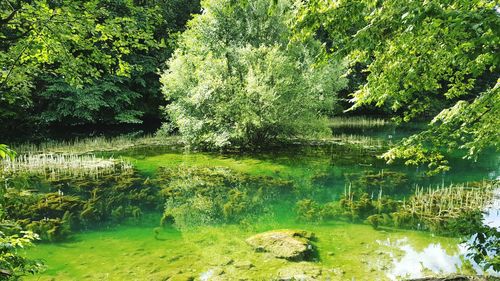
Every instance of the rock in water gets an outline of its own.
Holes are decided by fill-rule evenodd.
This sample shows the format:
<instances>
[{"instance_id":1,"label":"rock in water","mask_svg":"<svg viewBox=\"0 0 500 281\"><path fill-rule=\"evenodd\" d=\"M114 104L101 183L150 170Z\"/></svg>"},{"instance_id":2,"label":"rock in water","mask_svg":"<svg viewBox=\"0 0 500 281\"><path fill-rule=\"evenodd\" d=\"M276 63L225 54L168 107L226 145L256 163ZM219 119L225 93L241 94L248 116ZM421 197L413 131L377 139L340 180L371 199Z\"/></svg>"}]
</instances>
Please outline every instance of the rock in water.
<instances>
[{"instance_id":1,"label":"rock in water","mask_svg":"<svg viewBox=\"0 0 500 281\"><path fill-rule=\"evenodd\" d=\"M322 280L322 278L320 279L322 271L319 267L306 263L297 263L299 264L294 264L280 269L278 273L278 278L275 280L282 281L305 281Z\"/></svg>"},{"instance_id":2,"label":"rock in water","mask_svg":"<svg viewBox=\"0 0 500 281\"><path fill-rule=\"evenodd\" d=\"M258 252L267 252L271 254L275 257L295 261L306 260L313 257L314 251L311 242L315 235L307 231L287 230L275 230L254 235L245 241Z\"/></svg>"}]
</instances>

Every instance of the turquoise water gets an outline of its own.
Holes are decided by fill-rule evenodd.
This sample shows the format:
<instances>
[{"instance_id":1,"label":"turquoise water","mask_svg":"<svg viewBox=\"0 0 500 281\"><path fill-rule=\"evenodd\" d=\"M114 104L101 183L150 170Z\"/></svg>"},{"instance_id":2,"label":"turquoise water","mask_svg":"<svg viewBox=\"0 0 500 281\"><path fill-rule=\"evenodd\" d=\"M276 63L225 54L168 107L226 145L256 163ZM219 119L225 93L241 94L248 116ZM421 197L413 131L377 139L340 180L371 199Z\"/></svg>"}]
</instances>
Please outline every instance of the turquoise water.
<instances>
[{"instance_id":1,"label":"turquoise water","mask_svg":"<svg viewBox=\"0 0 500 281\"><path fill-rule=\"evenodd\" d=\"M263 231L278 229L300 229L314 232L318 238L315 244L319 254L316 260L304 262L307 266L319 267L322 273L318 280L396 280L402 276L419 277L431 274L445 274L453 272L475 272L470 266L466 266L460 255L465 252L458 239L437 236L427 232L384 228L378 231L361 222L354 223L344 220L305 223L297 220L295 205L297 200L310 197L320 203L337 202L349 187L354 188L358 185L370 186L372 194L384 193L398 200L410 196L416 185L425 186L446 185L497 178L499 174L498 155L492 154L483 156L476 163L453 158L451 171L430 177L425 175L425 169L400 165L387 165L378 157L385 149L380 147L367 147L332 142L327 144L309 145L292 145L265 151L249 153L214 153L188 152L177 148L156 146L135 148L127 151L100 154L106 156L121 157L134 165L144 177L155 178L159 167L182 169L213 167L223 167L234 172L264 179L277 179L291 182L294 186L292 191L282 192L270 202L264 213L239 223L218 222L180 230L172 226L159 228L160 213L154 212L141 220L129 222L125 224L79 233L69 240L61 243L44 243L29 251L30 256L45 260L47 269L44 273L28 280L258 280L272 280L278 276L280 271L293 263L254 252L245 242L246 238ZM374 130L366 130L361 133L389 142L408 134L408 130L400 132L390 126ZM252 267L244 268L236 266L241 262L251 263ZM385 175L379 178L366 176Z\"/></svg>"}]
</instances>

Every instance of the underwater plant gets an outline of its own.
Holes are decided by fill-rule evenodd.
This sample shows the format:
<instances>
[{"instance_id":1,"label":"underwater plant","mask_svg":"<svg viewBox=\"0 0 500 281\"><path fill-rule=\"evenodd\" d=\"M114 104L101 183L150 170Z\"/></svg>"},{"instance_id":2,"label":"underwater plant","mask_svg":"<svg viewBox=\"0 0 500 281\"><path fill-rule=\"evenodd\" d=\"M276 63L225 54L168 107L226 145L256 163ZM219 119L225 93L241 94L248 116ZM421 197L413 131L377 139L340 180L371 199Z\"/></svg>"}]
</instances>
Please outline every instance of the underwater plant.
<instances>
[{"instance_id":1,"label":"underwater plant","mask_svg":"<svg viewBox=\"0 0 500 281\"><path fill-rule=\"evenodd\" d=\"M297 200L296 206L297 220L302 221L310 222L321 221L322 219L322 206L318 203L311 199L303 199L298 201Z\"/></svg>"},{"instance_id":2,"label":"underwater plant","mask_svg":"<svg viewBox=\"0 0 500 281\"><path fill-rule=\"evenodd\" d=\"M358 173L349 173L345 174L346 181L351 185L350 189L354 192L365 192L371 194L371 196L378 196L388 194L393 194L402 193L408 190L408 176L404 173L394 171L382 170L377 172L368 170Z\"/></svg>"},{"instance_id":3,"label":"underwater plant","mask_svg":"<svg viewBox=\"0 0 500 281\"><path fill-rule=\"evenodd\" d=\"M173 168L159 168L154 182L160 189L165 201L162 224L173 224L180 229L195 226L220 223L240 223L256 217L261 214L270 212L266 205L274 199L276 195L291 190L289 181L279 179L271 177L254 176L221 167L196 167L181 166Z\"/></svg>"},{"instance_id":4,"label":"underwater plant","mask_svg":"<svg viewBox=\"0 0 500 281\"><path fill-rule=\"evenodd\" d=\"M159 190L142 177L133 169L126 169L96 177L89 175L77 177L70 175L60 175L55 178L46 178L40 175L24 173L14 175L10 174L6 177L4 188L0 201L4 207L6 217L18 223L24 228L39 234L42 240L63 240L75 230L92 227L111 222L117 222L130 218L138 218L146 211L158 210L161 205Z\"/></svg>"}]
</instances>

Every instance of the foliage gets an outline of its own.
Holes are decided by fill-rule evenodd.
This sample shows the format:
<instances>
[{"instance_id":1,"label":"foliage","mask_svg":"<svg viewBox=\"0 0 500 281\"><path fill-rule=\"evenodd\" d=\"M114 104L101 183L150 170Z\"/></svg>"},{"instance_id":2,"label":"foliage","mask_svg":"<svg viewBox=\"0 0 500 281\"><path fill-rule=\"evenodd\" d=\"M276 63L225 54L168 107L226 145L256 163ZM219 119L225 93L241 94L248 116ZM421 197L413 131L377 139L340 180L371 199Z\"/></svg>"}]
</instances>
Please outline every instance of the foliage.
<instances>
[{"instance_id":1,"label":"foliage","mask_svg":"<svg viewBox=\"0 0 500 281\"><path fill-rule=\"evenodd\" d=\"M52 124L74 125L83 124L114 124L141 123L146 114L159 118L158 107L162 102L156 70L171 53L169 43L173 33L182 30L191 13L199 11L199 1L138 1L126 0L58 1L36 0L30 1L8 0L0 2L0 64L4 67L0 71L0 105L4 110L0 115L0 120L6 120L4 125L16 129L12 120L22 120L31 125L30 129L40 129Z\"/></svg>"},{"instance_id":2,"label":"foliage","mask_svg":"<svg viewBox=\"0 0 500 281\"><path fill-rule=\"evenodd\" d=\"M152 11L138 7L134 7L131 1L114 2L110 1L61 1L57 3L53 3L46 1L7 1L2 3L3 25L2 32L3 41L2 50L2 64L9 67L2 72L2 86L8 87L9 91L4 93L4 97L11 100L25 98L34 86L32 76L38 72L40 67L44 65L51 66L48 73L62 77L67 82L72 85L81 87L85 84L102 77L104 72L120 75L129 75L131 70L134 66L125 60L125 55L131 52L157 47L152 31L152 25L141 26L132 17L143 16L146 22L154 20Z\"/></svg>"},{"instance_id":3,"label":"foliage","mask_svg":"<svg viewBox=\"0 0 500 281\"><path fill-rule=\"evenodd\" d=\"M169 69L162 75L163 90L170 103L166 108L170 119L188 144L197 147L213 149L233 147L253 147L273 142L279 139L312 135L325 132L327 128L321 120L321 116L332 108L335 98L335 92L345 85L345 80L341 78L342 66L337 62L322 62L318 59L323 55L324 50L318 41L310 38L300 41L291 41L287 19L291 16L293 7L287 0L271 2L260 0L256 1L204 1L204 14L197 16L188 24L189 28L181 36L178 49L168 64Z\"/></svg>"},{"instance_id":4,"label":"foliage","mask_svg":"<svg viewBox=\"0 0 500 281\"><path fill-rule=\"evenodd\" d=\"M481 152L490 146L497 149L500 147L500 141L498 137L498 129L500 126L500 122L498 117L500 113L500 85L498 82L493 89L488 90L475 99L471 102L465 101L459 101L453 106L444 110L435 117L430 124L427 130L406 139L396 147L389 150L383 156L389 163L397 159L406 159L405 164L420 165L427 162L431 173L449 170L448 162L441 153L443 151L463 150L466 158L476 159Z\"/></svg>"},{"instance_id":5,"label":"foliage","mask_svg":"<svg viewBox=\"0 0 500 281\"><path fill-rule=\"evenodd\" d=\"M471 240L466 242L468 247L469 252L468 256L485 269L492 269L496 271L500 271L500 257L499 253L500 245L500 232L497 228L493 227L487 227L483 226L476 229L472 236Z\"/></svg>"},{"instance_id":6,"label":"foliage","mask_svg":"<svg viewBox=\"0 0 500 281\"><path fill-rule=\"evenodd\" d=\"M23 256L20 252L23 249L32 246L34 241L38 239L37 235L30 231L22 231L20 227L2 218L0 221L0 280L19 280L23 275L30 274L35 274L43 269L43 265L40 261L31 260Z\"/></svg>"},{"instance_id":7,"label":"foliage","mask_svg":"<svg viewBox=\"0 0 500 281\"><path fill-rule=\"evenodd\" d=\"M403 116L399 120L408 121L416 117L439 113L424 132L404 140L401 144L384 155L387 160L392 161L397 158L405 159L407 164L427 164L435 171L447 170L447 163L442 153L455 149L462 150L465 157L472 158L488 147L500 148L495 130L500 126L498 118L499 108L498 69L500 58L497 54L500 40L500 19L497 8L498 2L493 0L449 1L438 0L424 1L381 1L365 0L332 2L315 0L303 2L301 12L297 13L296 36L302 37L311 33L318 34L326 42L330 43L333 55L348 56L352 71L357 71L356 67L361 65L368 76L353 95L353 109L372 104L390 109Z\"/></svg>"},{"instance_id":8,"label":"foliage","mask_svg":"<svg viewBox=\"0 0 500 281\"><path fill-rule=\"evenodd\" d=\"M9 157L7 158L13 159L15 157L16 153L15 151L11 150L8 146L4 144L0 144L0 160Z\"/></svg>"}]
</instances>

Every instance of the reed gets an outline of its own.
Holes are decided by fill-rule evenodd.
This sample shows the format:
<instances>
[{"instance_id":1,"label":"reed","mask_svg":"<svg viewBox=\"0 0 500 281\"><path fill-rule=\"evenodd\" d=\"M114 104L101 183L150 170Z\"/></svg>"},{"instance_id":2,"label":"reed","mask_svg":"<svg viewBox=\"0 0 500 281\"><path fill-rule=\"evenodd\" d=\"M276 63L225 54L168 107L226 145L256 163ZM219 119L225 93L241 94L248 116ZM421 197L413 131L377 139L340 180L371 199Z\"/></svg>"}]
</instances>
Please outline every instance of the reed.
<instances>
[{"instance_id":1,"label":"reed","mask_svg":"<svg viewBox=\"0 0 500 281\"><path fill-rule=\"evenodd\" d=\"M361 135L351 134L337 134L332 136L332 140L336 142L339 142L343 144L351 144L360 145L366 147L383 147L388 144L383 139L370 137Z\"/></svg>"},{"instance_id":2,"label":"reed","mask_svg":"<svg viewBox=\"0 0 500 281\"><path fill-rule=\"evenodd\" d=\"M32 154L55 153L81 154L100 151L118 151L138 146L167 145L177 143L178 139L174 137L167 138L148 135L146 136L138 137L127 135L110 138L100 137L95 137L79 139L75 139L67 141L49 141L38 144L30 143L26 143L15 145L12 148L19 154Z\"/></svg>"},{"instance_id":3,"label":"reed","mask_svg":"<svg viewBox=\"0 0 500 281\"><path fill-rule=\"evenodd\" d=\"M460 217L462 215L469 212L481 210L485 208L493 200L494 190L500 187L499 181L484 181L478 186L470 186L467 184L456 186L451 185L447 187L431 188L416 187L415 194L409 200L404 202L400 211L406 214L419 219L423 221L437 223Z\"/></svg>"},{"instance_id":4,"label":"reed","mask_svg":"<svg viewBox=\"0 0 500 281\"><path fill-rule=\"evenodd\" d=\"M330 119L328 123L330 127L335 128L367 128L380 127L385 126L391 124L391 122L384 119L378 118L356 117L335 117Z\"/></svg>"},{"instance_id":5,"label":"reed","mask_svg":"<svg viewBox=\"0 0 500 281\"><path fill-rule=\"evenodd\" d=\"M40 154L32 154L31 153L18 155L15 159L5 159L0 162L0 172L7 174L13 174L26 173L40 175L50 178L56 178L62 176L80 177L89 176L96 178L102 175L109 174L119 171L134 169L131 164L122 160L114 159L103 159L91 154L87 155L63 154L48 153Z\"/></svg>"}]
</instances>

